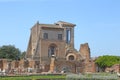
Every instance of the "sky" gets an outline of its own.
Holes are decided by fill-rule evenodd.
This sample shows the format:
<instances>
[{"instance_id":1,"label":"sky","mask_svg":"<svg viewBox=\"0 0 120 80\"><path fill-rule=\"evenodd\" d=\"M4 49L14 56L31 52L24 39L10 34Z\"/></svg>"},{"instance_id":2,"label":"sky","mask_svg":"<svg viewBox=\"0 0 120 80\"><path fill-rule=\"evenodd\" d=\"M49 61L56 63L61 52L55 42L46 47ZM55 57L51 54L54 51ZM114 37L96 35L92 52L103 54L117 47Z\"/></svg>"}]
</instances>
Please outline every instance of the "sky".
<instances>
[{"instance_id":1,"label":"sky","mask_svg":"<svg viewBox=\"0 0 120 80\"><path fill-rule=\"evenodd\" d=\"M79 52L80 44L87 43L88 43L91 51L91 55L92 57L96 57L104 55L113 55L120 56L120 36L119 38L120 32L120 0L0 0L0 46L7 45L13 45L18 48L22 51L26 51L27 49L29 39L30 35L30 30L33 25L38 21L41 23L49 24L53 24L58 21L63 21L72 23L76 24L75 31L75 47Z\"/></svg>"}]
</instances>

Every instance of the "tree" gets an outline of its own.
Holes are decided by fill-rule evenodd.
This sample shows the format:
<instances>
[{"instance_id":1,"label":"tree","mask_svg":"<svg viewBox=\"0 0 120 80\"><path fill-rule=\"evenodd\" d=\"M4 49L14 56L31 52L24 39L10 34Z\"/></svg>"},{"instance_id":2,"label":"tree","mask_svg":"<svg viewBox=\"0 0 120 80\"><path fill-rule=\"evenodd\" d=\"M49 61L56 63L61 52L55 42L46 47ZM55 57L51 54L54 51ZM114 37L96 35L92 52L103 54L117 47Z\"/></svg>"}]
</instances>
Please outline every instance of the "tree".
<instances>
[{"instance_id":1,"label":"tree","mask_svg":"<svg viewBox=\"0 0 120 80\"><path fill-rule=\"evenodd\" d=\"M20 59L21 51L19 49L12 45L2 45L4 46L0 47L0 58L9 59L15 60L19 60Z\"/></svg>"},{"instance_id":2,"label":"tree","mask_svg":"<svg viewBox=\"0 0 120 80\"><path fill-rule=\"evenodd\" d=\"M20 59L24 59L25 57L26 51L25 51L21 53Z\"/></svg>"},{"instance_id":3,"label":"tree","mask_svg":"<svg viewBox=\"0 0 120 80\"><path fill-rule=\"evenodd\" d=\"M103 70L101 71L104 71L106 67L110 67L114 65L115 64L120 64L120 57L119 56L115 56L103 55L105 56L101 56L95 61L98 66Z\"/></svg>"}]
</instances>

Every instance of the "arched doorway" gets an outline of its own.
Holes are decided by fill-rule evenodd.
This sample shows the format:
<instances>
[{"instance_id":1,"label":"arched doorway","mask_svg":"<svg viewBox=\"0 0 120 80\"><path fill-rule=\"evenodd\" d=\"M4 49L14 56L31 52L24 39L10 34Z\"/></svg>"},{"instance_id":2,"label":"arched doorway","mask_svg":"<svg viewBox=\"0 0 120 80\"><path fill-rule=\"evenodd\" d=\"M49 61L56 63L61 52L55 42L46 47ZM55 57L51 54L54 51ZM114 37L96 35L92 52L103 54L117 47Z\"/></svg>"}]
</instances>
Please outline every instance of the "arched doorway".
<instances>
[{"instance_id":1,"label":"arched doorway","mask_svg":"<svg viewBox=\"0 0 120 80\"><path fill-rule=\"evenodd\" d=\"M55 44L51 44L48 49L48 57L51 57L52 55L57 56L57 46Z\"/></svg>"}]
</instances>

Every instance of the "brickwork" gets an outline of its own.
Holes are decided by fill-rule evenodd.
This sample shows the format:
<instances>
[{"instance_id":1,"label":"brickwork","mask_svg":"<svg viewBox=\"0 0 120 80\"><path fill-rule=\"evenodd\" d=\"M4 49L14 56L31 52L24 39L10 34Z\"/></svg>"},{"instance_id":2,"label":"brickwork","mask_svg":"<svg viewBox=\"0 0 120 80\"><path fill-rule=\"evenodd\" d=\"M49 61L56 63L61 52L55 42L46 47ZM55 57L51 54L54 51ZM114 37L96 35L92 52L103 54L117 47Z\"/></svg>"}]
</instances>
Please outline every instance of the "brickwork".
<instances>
[{"instance_id":1,"label":"brickwork","mask_svg":"<svg viewBox=\"0 0 120 80\"><path fill-rule=\"evenodd\" d=\"M58 22L54 24L39 24L39 22L36 23L31 29L31 33L28 45L27 52L25 56L25 60L15 61L11 61L13 62L4 59L0 60L0 69L3 70L8 70L8 72L15 73L35 72L38 73L46 72L57 73L69 72L76 73L94 72L96 72L96 66L94 60L90 58L90 49L88 43L82 44L80 45L80 49L78 52L74 47L74 30L75 24L70 23L61 21ZM54 57L54 58L52 57L53 55Z\"/></svg>"},{"instance_id":2,"label":"brickwork","mask_svg":"<svg viewBox=\"0 0 120 80\"><path fill-rule=\"evenodd\" d=\"M31 33L29 42L26 57L26 59L32 60L36 63L34 63L35 68L40 69L40 71L47 71L47 72L51 70L51 72L55 72L68 71L75 73L80 72L95 72L95 63L90 58L90 49L88 45L88 43L82 44L81 45L80 49L78 52L74 47L74 30L75 24L70 23L61 21L58 22L54 24L40 24L38 21L31 29ZM54 55L55 57L55 62L54 67L51 63L51 56Z\"/></svg>"},{"instance_id":3,"label":"brickwork","mask_svg":"<svg viewBox=\"0 0 120 80\"><path fill-rule=\"evenodd\" d=\"M8 69L8 64L7 59L1 59L0 62L0 68L2 71Z\"/></svg>"},{"instance_id":4,"label":"brickwork","mask_svg":"<svg viewBox=\"0 0 120 80\"><path fill-rule=\"evenodd\" d=\"M12 73L18 72L16 73L34 72L39 73L44 72L59 73L68 72L77 73L94 72L96 71L96 66L94 60L90 58L90 49L88 43L82 44L80 45L80 49L78 52L74 47L74 30L75 24L70 23L61 21L58 22L54 24L39 24L39 22L36 23L31 29L31 33L28 45L27 52L25 56L25 60L15 61L11 61L13 62L6 60L0 60L0 69L3 70L7 70ZM52 57L53 55L54 57L54 58Z\"/></svg>"},{"instance_id":5,"label":"brickwork","mask_svg":"<svg viewBox=\"0 0 120 80\"><path fill-rule=\"evenodd\" d=\"M86 44L81 44L80 46L80 50L79 50L82 56L87 60L91 59L90 58L90 49L88 45L88 43L84 43Z\"/></svg>"},{"instance_id":6,"label":"brickwork","mask_svg":"<svg viewBox=\"0 0 120 80\"><path fill-rule=\"evenodd\" d=\"M116 64L111 67L107 67L105 70L105 72L120 72L120 64Z\"/></svg>"}]
</instances>

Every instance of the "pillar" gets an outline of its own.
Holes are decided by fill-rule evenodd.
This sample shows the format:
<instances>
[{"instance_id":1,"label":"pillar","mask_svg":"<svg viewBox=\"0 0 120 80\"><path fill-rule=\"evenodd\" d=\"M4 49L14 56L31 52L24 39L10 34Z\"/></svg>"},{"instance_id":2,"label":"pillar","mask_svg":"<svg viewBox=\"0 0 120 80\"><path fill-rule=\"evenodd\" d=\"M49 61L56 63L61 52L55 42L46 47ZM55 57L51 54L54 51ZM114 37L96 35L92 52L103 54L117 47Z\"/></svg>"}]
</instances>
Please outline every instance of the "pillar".
<instances>
[{"instance_id":1,"label":"pillar","mask_svg":"<svg viewBox=\"0 0 120 80\"><path fill-rule=\"evenodd\" d=\"M66 43L66 28L64 28L64 40Z\"/></svg>"},{"instance_id":2,"label":"pillar","mask_svg":"<svg viewBox=\"0 0 120 80\"><path fill-rule=\"evenodd\" d=\"M53 54L51 58L50 68L50 72L52 72L53 74L54 70L55 65L54 64L55 60L55 56Z\"/></svg>"},{"instance_id":3,"label":"pillar","mask_svg":"<svg viewBox=\"0 0 120 80\"><path fill-rule=\"evenodd\" d=\"M71 28L70 31L70 43L73 48L74 48L74 28Z\"/></svg>"}]
</instances>

